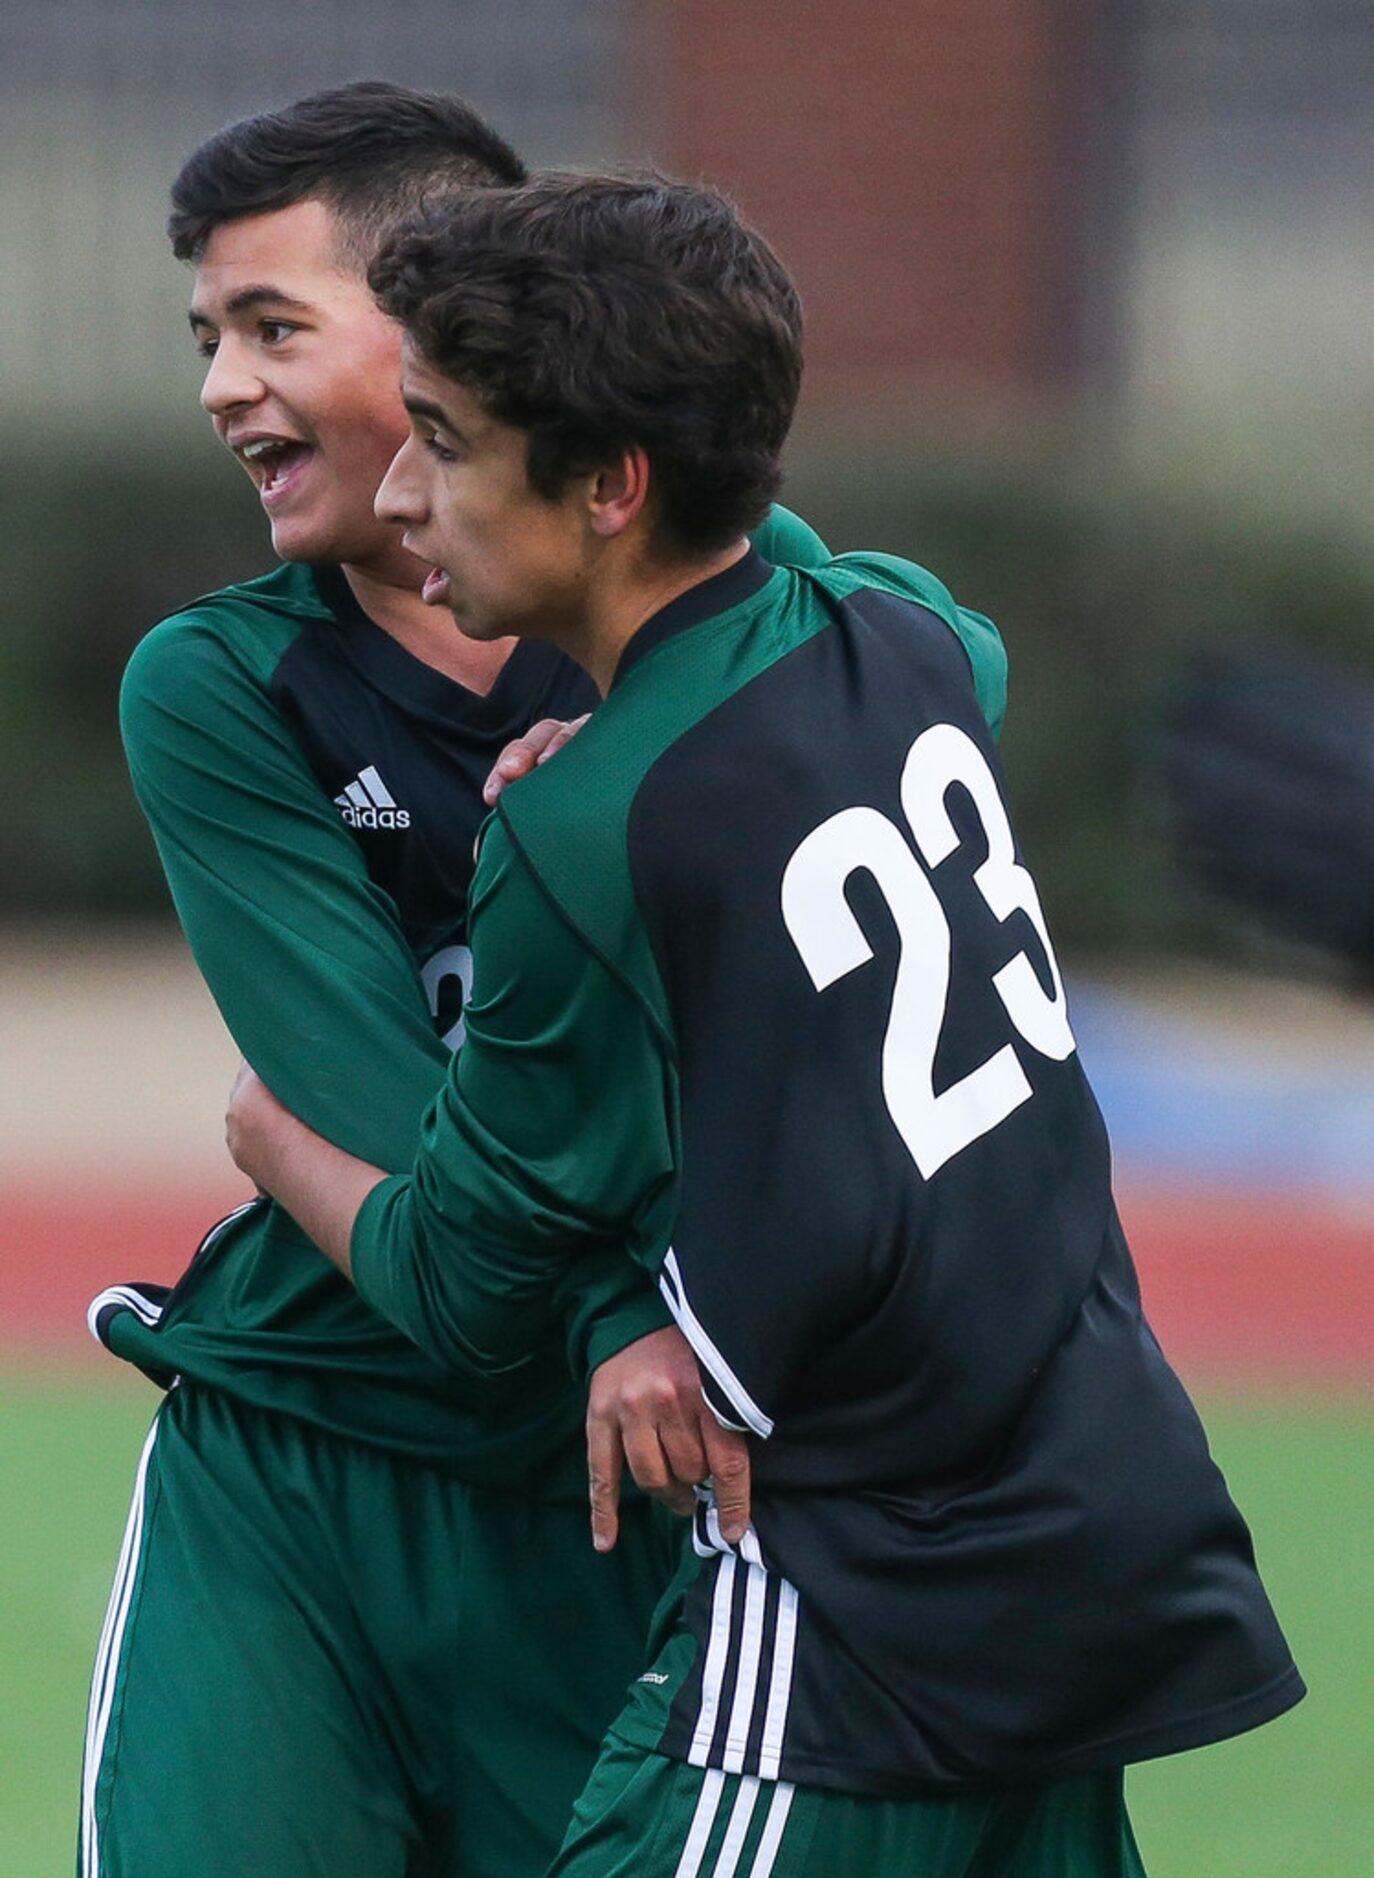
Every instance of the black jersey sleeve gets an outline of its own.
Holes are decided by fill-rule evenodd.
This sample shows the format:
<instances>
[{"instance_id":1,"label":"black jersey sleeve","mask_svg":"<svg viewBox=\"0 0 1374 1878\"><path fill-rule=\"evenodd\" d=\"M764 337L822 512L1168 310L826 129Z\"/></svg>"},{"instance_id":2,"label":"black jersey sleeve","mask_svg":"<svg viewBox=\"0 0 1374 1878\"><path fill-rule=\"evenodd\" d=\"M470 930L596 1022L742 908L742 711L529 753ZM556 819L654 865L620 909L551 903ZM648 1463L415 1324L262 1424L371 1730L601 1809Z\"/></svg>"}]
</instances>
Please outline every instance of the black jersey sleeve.
<instances>
[{"instance_id":1,"label":"black jersey sleeve","mask_svg":"<svg viewBox=\"0 0 1374 1878\"><path fill-rule=\"evenodd\" d=\"M866 551L841 554L829 564L833 570L843 569L867 586L903 597L933 611L951 626L967 657L980 710L994 738L1000 737L1007 707L1007 655L998 629L986 616L956 603L948 588L934 574L919 565L885 553Z\"/></svg>"}]
</instances>

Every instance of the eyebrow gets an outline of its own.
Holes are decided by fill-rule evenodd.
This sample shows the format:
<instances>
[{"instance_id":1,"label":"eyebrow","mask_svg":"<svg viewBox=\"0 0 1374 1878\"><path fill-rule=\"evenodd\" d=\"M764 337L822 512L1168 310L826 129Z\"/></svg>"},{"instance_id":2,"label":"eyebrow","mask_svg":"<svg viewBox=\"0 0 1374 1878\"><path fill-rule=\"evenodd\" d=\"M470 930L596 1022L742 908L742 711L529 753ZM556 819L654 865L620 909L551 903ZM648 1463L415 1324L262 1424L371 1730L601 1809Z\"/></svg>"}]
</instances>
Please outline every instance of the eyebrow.
<instances>
[{"instance_id":1,"label":"eyebrow","mask_svg":"<svg viewBox=\"0 0 1374 1878\"><path fill-rule=\"evenodd\" d=\"M412 416L426 418L437 424L454 436L461 437L463 433L441 406L433 401L413 396L403 396L403 402L406 409Z\"/></svg>"},{"instance_id":2,"label":"eyebrow","mask_svg":"<svg viewBox=\"0 0 1374 1878\"><path fill-rule=\"evenodd\" d=\"M232 295L225 303L224 312L229 315L235 315L268 304L288 310L299 312L311 312L309 304L290 295L270 283L256 283L245 286ZM193 307L188 313L188 319L192 327L212 325L216 323L204 313Z\"/></svg>"}]
</instances>

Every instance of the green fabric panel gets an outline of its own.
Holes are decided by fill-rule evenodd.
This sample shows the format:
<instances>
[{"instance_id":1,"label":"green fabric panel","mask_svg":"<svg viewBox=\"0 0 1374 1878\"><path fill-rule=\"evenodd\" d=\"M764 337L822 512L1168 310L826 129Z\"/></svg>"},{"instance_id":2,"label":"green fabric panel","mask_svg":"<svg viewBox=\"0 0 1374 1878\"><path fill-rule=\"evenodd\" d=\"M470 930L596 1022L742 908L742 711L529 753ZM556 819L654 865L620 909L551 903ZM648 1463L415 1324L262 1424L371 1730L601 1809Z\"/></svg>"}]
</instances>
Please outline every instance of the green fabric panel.
<instances>
[{"instance_id":1,"label":"green fabric panel","mask_svg":"<svg viewBox=\"0 0 1374 1878\"><path fill-rule=\"evenodd\" d=\"M812 527L793 512L779 504L774 504L762 524L749 538L761 556L775 566L810 567L825 565L830 559L830 550Z\"/></svg>"},{"instance_id":2,"label":"green fabric panel","mask_svg":"<svg viewBox=\"0 0 1374 1878\"><path fill-rule=\"evenodd\" d=\"M438 1362L470 1374L492 1376L517 1368L534 1355L565 1285L582 1288L574 1361L580 1369L669 1321L666 1309L625 1256L656 1252L671 1203L677 1154L672 1121L675 1109L662 1042L638 1002L561 919L551 918L546 898L498 824L487 836L470 913L475 982L467 1008L467 1040L424 1124L422 1153L412 1179L386 1182L368 1197L355 1225L350 1253L358 1292ZM593 1314L584 1298L589 1283L598 1290ZM591 1315L616 1322L595 1328Z\"/></svg>"}]
</instances>

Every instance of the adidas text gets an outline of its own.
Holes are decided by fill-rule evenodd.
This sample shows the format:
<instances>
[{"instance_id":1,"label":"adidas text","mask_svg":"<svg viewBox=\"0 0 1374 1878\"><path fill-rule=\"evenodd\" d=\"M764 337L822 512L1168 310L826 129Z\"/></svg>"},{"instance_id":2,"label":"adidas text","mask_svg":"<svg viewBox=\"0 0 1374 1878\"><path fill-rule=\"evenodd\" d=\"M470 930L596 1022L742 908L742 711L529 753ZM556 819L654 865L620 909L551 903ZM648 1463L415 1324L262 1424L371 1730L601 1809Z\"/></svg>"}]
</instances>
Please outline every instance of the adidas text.
<instances>
[{"instance_id":1,"label":"adidas text","mask_svg":"<svg viewBox=\"0 0 1374 1878\"><path fill-rule=\"evenodd\" d=\"M400 808L358 808L350 804L340 804L341 813L344 820L353 828L382 829L404 829L409 827L411 818L408 811Z\"/></svg>"}]
</instances>

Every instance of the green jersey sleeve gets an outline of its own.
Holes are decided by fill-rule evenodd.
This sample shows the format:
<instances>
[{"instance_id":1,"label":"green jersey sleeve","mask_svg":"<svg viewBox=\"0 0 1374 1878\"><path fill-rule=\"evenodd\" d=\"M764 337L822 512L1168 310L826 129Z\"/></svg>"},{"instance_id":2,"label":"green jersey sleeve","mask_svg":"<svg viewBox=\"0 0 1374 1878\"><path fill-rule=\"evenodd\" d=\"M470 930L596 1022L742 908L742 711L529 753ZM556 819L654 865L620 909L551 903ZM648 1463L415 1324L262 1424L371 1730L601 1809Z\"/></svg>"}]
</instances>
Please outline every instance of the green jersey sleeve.
<instances>
[{"instance_id":1,"label":"green jersey sleeve","mask_svg":"<svg viewBox=\"0 0 1374 1878\"><path fill-rule=\"evenodd\" d=\"M319 1132L354 1154L386 1168L408 1167L417 1143L420 1117L442 1078L446 1056L391 901L369 878L356 844L321 789L270 697L258 659L272 660L275 649L254 644L249 629L237 645L221 625L187 613L163 624L140 643L127 670L121 696L121 726L134 787L153 833L179 919L201 972L238 1047L280 1099Z\"/></svg>"},{"instance_id":2,"label":"green jersey sleeve","mask_svg":"<svg viewBox=\"0 0 1374 1878\"><path fill-rule=\"evenodd\" d=\"M419 1144L421 1119L443 1080L449 1055L437 1036L419 975L389 896L371 882L356 844L322 790L267 692L266 673L280 648L255 645L247 622L236 642L225 638L219 623L184 614L154 630L136 649L121 691L121 725L135 791L150 823L178 915L197 963L237 1045L279 1099L319 1134L388 1172L411 1167ZM581 1264L559 1287L552 1303L579 1373L627 1343L672 1321L654 1289L617 1247Z\"/></svg>"},{"instance_id":3,"label":"green jersey sleeve","mask_svg":"<svg viewBox=\"0 0 1374 1878\"><path fill-rule=\"evenodd\" d=\"M831 558L829 549L813 528L793 512L775 503L762 524L750 537L752 544L763 557L774 566L815 567L827 564Z\"/></svg>"},{"instance_id":4,"label":"green jersey sleeve","mask_svg":"<svg viewBox=\"0 0 1374 1878\"><path fill-rule=\"evenodd\" d=\"M830 565L854 574L861 582L910 598L945 618L959 637L971 665L976 694L984 717L994 737L999 737L1005 716L1007 693L1007 659L1000 635L989 618L958 605L944 584L926 569L895 556L877 552L853 552L836 557Z\"/></svg>"},{"instance_id":5,"label":"green jersey sleeve","mask_svg":"<svg viewBox=\"0 0 1374 1878\"><path fill-rule=\"evenodd\" d=\"M370 1194L357 1219L350 1248L354 1281L363 1296L436 1361L491 1377L518 1367L531 1356L560 1291L589 1259L599 1278L621 1270L638 1278L639 1294L621 1284L614 1323L592 1330L586 1318L572 1359L584 1372L666 1320L655 1291L627 1257L626 1221L652 1221L673 1187L674 1163L668 1080L659 1042L638 998L552 910L499 818L488 827L473 893L470 933L475 968L465 1044L425 1122L421 1150L411 1178L386 1181Z\"/></svg>"}]
</instances>

